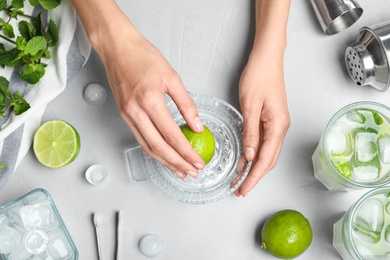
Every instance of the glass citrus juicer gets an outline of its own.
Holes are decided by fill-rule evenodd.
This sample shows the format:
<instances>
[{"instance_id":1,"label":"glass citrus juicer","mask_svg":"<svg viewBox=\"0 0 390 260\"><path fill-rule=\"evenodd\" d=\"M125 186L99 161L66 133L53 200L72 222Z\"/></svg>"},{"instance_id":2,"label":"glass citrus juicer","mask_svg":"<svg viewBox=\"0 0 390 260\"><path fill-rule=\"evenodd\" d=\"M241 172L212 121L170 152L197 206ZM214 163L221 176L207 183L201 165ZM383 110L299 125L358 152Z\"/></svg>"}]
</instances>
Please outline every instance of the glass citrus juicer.
<instances>
[{"instance_id":1,"label":"glass citrus juicer","mask_svg":"<svg viewBox=\"0 0 390 260\"><path fill-rule=\"evenodd\" d=\"M216 144L215 153L212 159L206 166L204 170L199 171L199 176L195 178L188 176L183 180L164 166L143 152L139 146L131 148L125 151L132 177L136 181L151 180L154 185L169 196L179 201L192 204L203 204L213 202L223 198L233 193L242 183L246 177L250 169L250 162L246 167L241 175L238 174L237 167L239 160L243 152L242 131L243 118L239 112L232 106L226 102L218 98L192 94L192 97L197 107L202 123L208 127L214 136ZM170 113L178 125L186 124L184 119L173 101L169 101L167 106Z\"/></svg>"}]
</instances>

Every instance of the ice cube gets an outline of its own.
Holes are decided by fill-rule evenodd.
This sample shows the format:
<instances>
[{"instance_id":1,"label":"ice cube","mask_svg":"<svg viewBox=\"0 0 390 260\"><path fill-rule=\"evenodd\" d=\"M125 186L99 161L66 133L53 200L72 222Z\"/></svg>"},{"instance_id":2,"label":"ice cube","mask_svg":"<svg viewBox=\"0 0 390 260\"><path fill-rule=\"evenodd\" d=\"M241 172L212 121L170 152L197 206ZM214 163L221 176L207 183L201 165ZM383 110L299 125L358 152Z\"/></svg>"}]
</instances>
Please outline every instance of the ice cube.
<instances>
[{"instance_id":1,"label":"ice cube","mask_svg":"<svg viewBox=\"0 0 390 260\"><path fill-rule=\"evenodd\" d=\"M347 124L343 123L337 123L332 126L327 134L327 149L328 153L332 156L341 156L348 157L352 155L354 142L353 141L353 136L352 129Z\"/></svg>"},{"instance_id":2,"label":"ice cube","mask_svg":"<svg viewBox=\"0 0 390 260\"><path fill-rule=\"evenodd\" d=\"M11 222L9 218L3 214L0 214L0 228L2 227L9 226L10 222Z\"/></svg>"},{"instance_id":3,"label":"ice cube","mask_svg":"<svg viewBox=\"0 0 390 260\"><path fill-rule=\"evenodd\" d=\"M378 170L380 169L375 166L368 166L352 164L352 169L353 175L355 180L361 182L368 182L377 180L379 177L380 171Z\"/></svg>"},{"instance_id":4,"label":"ice cube","mask_svg":"<svg viewBox=\"0 0 390 260\"><path fill-rule=\"evenodd\" d=\"M48 226L53 224L54 220L54 217L51 209L51 205L47 202L43 202L45 203L41 203L32 205L27 205L21 208L20 211L20 215L24 225L27 228L40 228Z\"/></svg>"},{"instance_id":5,"label":"ice cube","mask_svg":"<svg viewBox=\"0 0 390 260\"><path fill-rule=\"evenodd\" d=\"M32 230L32 231L26 234L23 239L24 239L24 243L27 250L29 252L34 255L36 255L40 254L45 251L46 248L49 240L47 233L42 230Z\"/></svg>"},{"instance_id":6,"label":"ice cube","mask_svg":"<svg viewBox=\"0 0 390 260\"><path fill-rule=\"evenodd\" d=\"M0 254L9 254L13 252L17 247L19 245L20 239L18 232L13 229L9 227L2 227L4 228L0 228Z\"/></svg>"},{"instance_id":7,"label":"ice cube","mask_svg":"<svg viewBox=\"0 0 390 260\"><path fill-rule=\"evenodd\" d=\"M363 162L367 162L373 159L377 154L378 149L376 143L377 138L377 134L376 133L364 132L359 132L356 134L355 141L355 150L357 158L358 161Z\"/></svg>"},{"instance_id":8,"label":"ice cube","mask_svg":"<svg viewBox=\"0 0 390 260\"><path fill-rule=\"evenodd\" d=\"M10 254L9 254L7 259L10 260L25 260L30 259L31 255L32 256L25 248L23 244L24 243L20 243L18 247Z\"/></svg>"},{"instance_id":9,"label":"ice cube","mask_svg":"<svg viewBox=\"0 0 390 260\"><path fill-rule=\"evenodd\" d=\"M48 233L49 239L49 244L47 248L47 251L54 260L57 260L72 259L73 255L73 252L71 246L63 232L59 229L55 229Z\"/></svg>"},{"instance_id":10,"label":"ice cube","mask_svg":"<svg viewBox=\"0 0 390 260\"><path fill-rule=\"evenodd\" d=\"M353 225L354 230L356 235L360 238L364 240L373 243L377 243L380 239L380 235L382 231L384 224L384 206L381 200L374 198L370 198L363 203L358 210L355 217Z\"/></svg>"},{"instance_id":11,"label":"ice cube","mask_svg":"<svg viewBox=\"0 0 390 260\"><path fill-rule=\"evenodd\" d=\"M385 135L385 136L378 138L377 145L378 143L378 150L380 158L382 163L389 164L390 164L390 135Z\"/></svg>"},{"instance_id":12,"label":"ice cube","mask_svg":"<svg viewBox=\"0 0 390 260\"><path fill-rule=\"evenodd\" d=\"M361 113L357 112L359 111L353 110L349 112L348 112L346 116L347 119L353 122L359 123L363 125L366 120L365 116Z\"/></svg>"}]
</instances>

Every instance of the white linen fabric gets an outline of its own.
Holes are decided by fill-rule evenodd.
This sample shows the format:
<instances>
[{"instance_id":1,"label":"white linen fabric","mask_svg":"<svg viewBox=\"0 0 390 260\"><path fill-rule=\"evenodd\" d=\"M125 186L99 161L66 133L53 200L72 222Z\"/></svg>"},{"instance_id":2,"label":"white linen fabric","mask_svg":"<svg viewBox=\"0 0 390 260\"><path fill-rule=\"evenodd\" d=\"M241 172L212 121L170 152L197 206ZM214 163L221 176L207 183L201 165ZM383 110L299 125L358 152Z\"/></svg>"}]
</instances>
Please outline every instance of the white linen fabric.
<instances>
[{"instance_id":1,"label":"white linen fabric","mask_svg":"<svg viewBox=\"0 0 390 260\"><path fill-rule=\"evenodd\" d=\"M8 79L10 83L9 89L13 93L19 90L30 105L30 109L20 115L16 116L11 112L4 118L0 118L0 164L6 165L5 169L0 169L0 189L4 186L16 168L31 146L34 133L41 123L41 119L47 104L60 94L65 88L67 84L86 62L91 52L91 47L82 25L70 0L62 0L60 5L56 8L48 12L36 7L28 6L28 1L25 2L25 14L29 13L36 14L42 11L43 18L52 19L57 24L59 32L59 41L57 45L51 49L51 60L44 60L48 64L45 74L37 84L31 85L19 79L19 75L20 69L6 67L0 69L0 75Z\"/></svg>"}]
</instances>

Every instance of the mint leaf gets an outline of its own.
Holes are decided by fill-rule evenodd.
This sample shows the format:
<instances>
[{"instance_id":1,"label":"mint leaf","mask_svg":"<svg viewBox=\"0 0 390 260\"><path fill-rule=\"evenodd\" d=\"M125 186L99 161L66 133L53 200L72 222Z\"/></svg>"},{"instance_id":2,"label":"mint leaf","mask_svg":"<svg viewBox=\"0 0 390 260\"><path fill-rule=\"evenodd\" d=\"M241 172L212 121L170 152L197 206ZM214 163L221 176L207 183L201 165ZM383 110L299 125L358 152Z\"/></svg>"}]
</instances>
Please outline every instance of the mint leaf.
<instances>
[{"instance_id":1,"label":"mint leaf","mask_svg":"<svg viewBox=\"0 0 390 260\"><path fill-rule=\"evenodd\" d=\"M16 48L14 48L8 51L0 48L0 65L3 65L13 67L18 67L23 65L23 61L21 60L16 60L16 56L17 58L20 52L21 51Z\"/></svg>"},{"instance_id":2,"label":"mint leaf","mask_svg":"<svg viewBox=\"0 0 390 260\"><path fill-rule=\"evenodd\" d=\"M43 65L41 64L28 64L26 67L20 74L21 79L31 84L36 84L45 73L45 69Z\"/></svg>"},{"instance_id":3,"label":"mint leaf","mask_svg":"<svg viewBox=\"0 0 390 260\"><path fill-rule=\"evenodd\" d=\"M39 3L39 1L37 0L29 0L29 3L33 6L37 6Z\"/></svg>"},{"instance_id":4,"label":"mint leaf","mask_svg":"<svg viewBox=\"0 0 390 260\"><path fill-rule=\"evenodd\" d=\"M19 31L22 37L27 41L28 41L32 38L34 33L34 29L33 25L28 22L23 20L19 22Z\"/></svg>"},{"instance_id":5,"label":"mint leaf","mask_svg":"<svg viewBox=\"0 0 390 260\"><path fill-rule=\"evenodd\" d=\"M7 0L0 0L0 10L3 10L7 8Z\"/></svg>"},{"instance_id":6,"label":"mint leaf","mask_svg":"<svg viewBox=\"0 0 390 260\"><path fill-rule=\"evenodd\" d=\"M14 100L12 104L14 111L15 115L19 115L23 113L29 109L30 107L30 106L26 100L20 95L19 91L18 90L14 95Z\"/></svg>"},{"instance_id":7,"label":"mint leaf","mask_svg":"<svg viewBox=\"0 0 390 260\"><path fill-rule=\"evenodd\" d=\"M59 34L57 26L53 20L51 19L50 19L47 33L48 39L48 45L51 46L55 46L57 43L59 38Z\"/></svg>"},{"instance_id":8,"label":"mint leaf","mask_svg":"<svg viewBox=\"0 0 390 260\"><path fill-rule=\"evenodd\" d=\"M34 37L28 41L24 49L24 53L30 55L35 55L46 48L46 39L42 36L38 36Z\"/></svg>"},{"instance_id":9,"label":"mint leaf","mask_svg":"<svg viewBox=\"0 0 390 260\"><path fill-rule=\"evenodd\" d=\"M2 28L2 29L4 33L7 37L14 38L15 36L13 28L11 24L7 23L3 25Z\"/></svg>"},{"instance_id":10,"label":"mint leaf","mask_svg":"<svg viewBox=\"0 0 390 260\"><path fill-rule=\"evenodd\" d=\"M12 0L11 5L15 8L20 9L24 7L24 0Z\"/></svg>"},{"instance_id":11,"label":"mint leaf","mask_svg":"<svg viewBox=\"0 0 390 260\"><path fill-rule=\"evenodd\" d=\"M42 20L42 13L39 13L36 17L36 19L34 21L35 32L35 36L43 36L44 34L43 35L44 30L44 26Z\"/></svg>"},{"instance_id":12,"label":"mint leaf","mask_svg":"<svg viewBox=\"0 0 390 260\"><path fill-rule=\"evenodd\" d=\"M25 40L26 39L20 36L18 36L16 40L16 48L21 51L23 51L24 50L26 45L27 45L27 41Z\"/></svg>"},{"instance_id":13,"label":"mint leaf","mask_svg":"<svg viewBox=\"0 0 390 260\"><path fill-rule=\"evenodd\" d=\"M56 8L59 4L60 6L61 1L59 0L38 0L38 1L45 10L50 10Z\"/></svg>"},{"instance_id":14,"label":"mint leaf","mask_svg":"<svg viewBox=\"0 0 390 260\"><path fill-rule=\"evenodd\" d=\"M20 9L13 9L12 11L8 13L11 17L17 19L18 14L19 15L23 15L25 13Z\"/></svg>"}]
</instances>

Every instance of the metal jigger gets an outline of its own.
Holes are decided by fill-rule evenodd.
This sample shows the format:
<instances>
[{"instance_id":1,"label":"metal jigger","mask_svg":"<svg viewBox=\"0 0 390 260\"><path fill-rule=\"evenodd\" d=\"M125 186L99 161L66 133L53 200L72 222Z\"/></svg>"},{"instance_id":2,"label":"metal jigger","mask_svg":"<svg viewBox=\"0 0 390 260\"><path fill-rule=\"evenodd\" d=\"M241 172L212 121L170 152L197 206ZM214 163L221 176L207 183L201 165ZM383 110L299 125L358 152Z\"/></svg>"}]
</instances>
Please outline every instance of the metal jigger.
<instances>
[{"instance_id":1,"label":"metal jigger","mask_svg":"<svg viewBox=\"0 0 390 260\"><path fill-rule=\"evenodd\" d=\"M361 17L363 10L358 3L354 0L311 0L311 2L317 17L320 23L321 27L325 34L330 35L336 34L349 27L357 21Z\"/></svg>"}]
</instances>

